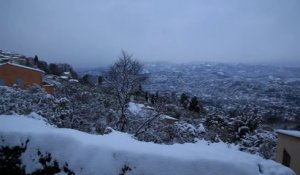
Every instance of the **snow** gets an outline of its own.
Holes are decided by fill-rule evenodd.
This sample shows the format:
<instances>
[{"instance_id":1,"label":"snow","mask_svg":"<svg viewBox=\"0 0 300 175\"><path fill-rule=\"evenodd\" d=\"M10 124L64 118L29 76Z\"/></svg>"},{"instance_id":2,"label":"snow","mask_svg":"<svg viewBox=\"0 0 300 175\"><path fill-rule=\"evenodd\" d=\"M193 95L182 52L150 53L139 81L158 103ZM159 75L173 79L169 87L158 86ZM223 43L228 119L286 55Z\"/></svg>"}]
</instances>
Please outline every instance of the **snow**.
<instances>
[{"instance_id":1,"label":"snow","mask_svg":"<svg viewBox=\"0 0 300 175\"><path fill-rule=\"evenodd\" d=\"M220 75L225 75L225 73L220 71L216 73Z\"/></svg>"},{"instance_id":2,"label":"snow","mask_svg":"<svg viewBox=\"0 0 300 175\"><path fill-rule=\"evenodd\" d=\"M77 83L80 82L76 79L70 79L69 82L73 82Z\"/></svg>"},{"instance_id":3,"label":"snow","mask_svg":"<svg viewBox=\"0 0 300 175\"><path fill-rule=\"evenodd\" d=\"M63 72L64 75L70 75L70 72Z\"/></svg>"},{"instance_id":4,"label":"snow","mask_svg":"<svg viewBox=\"0 0 300 175\"><path fill-rule=\"evenodd\" d=\"M276 130L277 133L279 133L287 135L296 137L300 138L300 131L292 130Z\"/></svg>"},{"instance_id":5,"label":"snow","mask_svg":"<svg viewBox=\"0 0 300 175\"><path fill-rule=\"evenodd\" d=\"M40 120L45 122L47 126L48 124L48 120L45 118L41 116L34 112L31 112L31 113L26 116L26 117L31 118L36 120Z\"/></svg>"},{"instance_id":6,"label":"snow","mask_svg":"<svg viewBox=\"0 0 300 175\"><path fill-rule=\"evenodd\" d=\"M53 85L48 84L46 84L42 86L46 87L53 87Z\"/></svg>"},{"instance_id":7,"label":"snow","mask_svg":"<svg viewBox=\"0 0 300 175\"><path fill-rule=\"evenodd\" d=\"M200 123L197 128L198 132L201 133L205 133L206 131L204 125L201 123Z\"/></svg>"},{"instance_id":8,"label":"snow","mask_svg":"<svg viewBox=\"0 0 300 175\"><path fill-rule=\"evenodd\" d=\"M43 120L36 116L31 118L25 116L11 115L2 115L0 118L0 146L14 146L19 145L29 139L26 151L22 154L22 162L26 169L27 174L42 166L33 158L37 156L37 150L43 153L51 153L52 157L59 163L60 167L67 162L70 169L77 174L119 174L125 165L131 168L130 174L141 174L188 175L201 174L206 175L210 174L219 175L223 174L240 175L252 175L256 174L273 175L293 175L294 173L289 169L273 161L264 159L260 157L241 152L223 143L210 144L205 141L199 141L195 143L167 145L162 145L134 140L129 134L113 131L109 134L101 136L97 135L93 135L71 129L57 128L48 124Z\"/></svg>"},{"instance_id":9,"label":"snow","mask_svg":"<svg viewBox=\"0 0 300 175\"><path fill-rule=\"evenodd\" d=\"M133 103L134 102L129 102L128 107L128 109L131 113L136 114L140 112L144 106L143 104Z\"/></svg>"},{"instance_id":10,"label":"snow","mask_svg":"<svg viewBox=\"0 0 300 175\"><path fill-rule=\"evenodd\" d=\"M175 118L167 115L160 115L160 118L164 119L177 121L178 119Z\"/></svg>"},{"instance_id":11,"label":"snow","mask_svg":"<svg viewBox=\"0 0 300 175\"><path fill-rule=\"evenodd\" d=\"M70 77L66 76L60 76L61 79L68 79Z\"/></svg>"}]
</instances>

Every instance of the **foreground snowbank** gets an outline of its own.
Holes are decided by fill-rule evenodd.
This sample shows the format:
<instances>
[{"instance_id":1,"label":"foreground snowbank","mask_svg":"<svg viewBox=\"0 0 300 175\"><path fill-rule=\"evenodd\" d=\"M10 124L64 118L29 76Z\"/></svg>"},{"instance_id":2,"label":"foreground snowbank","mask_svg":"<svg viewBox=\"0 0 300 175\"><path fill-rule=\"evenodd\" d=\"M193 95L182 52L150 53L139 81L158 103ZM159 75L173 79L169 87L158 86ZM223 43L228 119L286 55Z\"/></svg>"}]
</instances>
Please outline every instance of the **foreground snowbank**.
<instances>
[{"instance_id":1,"label":"foreground snowbank","mask_svg":"<svg viewBox=\"0 0 300 175\"><path fill-rule=\"evenodd\" d=\"M257 156L238 151L225 144L209 144L204 141L200 141L194 144L161 145L133 140L130 135L118 132L113 132L110 134L102 136L92 135L74 130L70 129L59 129L49 125L45 121L24 117L26 116L6 116L2 115L0 118L0 147L8 146L11 147L23 144L28 140L25 152L21 156L22 163L25 167L26 173L30 173L41 167L40 162L36 159L37 155L50 153L52 158L56 160L61 168L65 165L71 170L77 174L102 174L106 175L131 174L141 174L145 175L150 174L156 175L161 174L168 175L195 175L199 174L204 175L208 174L219 175L223 174L230 175L254 175L258 174L273 175L290 175L294 174L291 170L281 165L270 160L265 160Z\"/></svg>"}]
</instances>

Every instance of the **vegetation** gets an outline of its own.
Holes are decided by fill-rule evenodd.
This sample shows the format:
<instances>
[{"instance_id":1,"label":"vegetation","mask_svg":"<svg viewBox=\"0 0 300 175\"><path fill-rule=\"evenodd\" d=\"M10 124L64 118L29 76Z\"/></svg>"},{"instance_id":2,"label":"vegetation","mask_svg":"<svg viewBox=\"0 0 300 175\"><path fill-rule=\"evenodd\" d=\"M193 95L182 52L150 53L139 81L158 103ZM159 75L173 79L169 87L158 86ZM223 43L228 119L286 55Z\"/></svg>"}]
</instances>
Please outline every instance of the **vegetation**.
<instances>
[{"instance_id":1,"label":"vegetation","mask_svg":"<svg viewBox=\"0 0 300 175\"><path fill-rule=\"evenodd\" d=\"M119 120L117 123L118 128L122 131L124 131L126 123L127 123L127 118L125 114L126 106L129 103L131 94L138 90L141 85L147 80L147 76L145 76L142 72L142 66L138 61L133 59L133 55L128 54L124 51L122 51L121 56L120 56L118 61L112 65L106 75L106 79L105 80L109 87L112 89L118 105L118 109L120 110L120 115Z\"/></svg>"}]
</instances>

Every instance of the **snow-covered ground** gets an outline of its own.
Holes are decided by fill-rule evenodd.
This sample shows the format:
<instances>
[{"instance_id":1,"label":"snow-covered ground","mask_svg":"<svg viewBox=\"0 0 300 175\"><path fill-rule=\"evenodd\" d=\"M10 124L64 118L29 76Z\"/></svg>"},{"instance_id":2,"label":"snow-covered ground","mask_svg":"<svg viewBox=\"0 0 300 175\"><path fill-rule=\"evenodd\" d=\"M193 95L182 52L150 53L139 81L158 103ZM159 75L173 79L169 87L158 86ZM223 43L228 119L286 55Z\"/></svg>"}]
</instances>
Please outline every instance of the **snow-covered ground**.
<instances>
[{"instance_id":1,"label":"snow-covered ground","mask_svg":"<svg viewBox=\"0 0 300 175\"><path fill-rule=\"evenodd\" d=\"M87 174L91 175L95 174L112 175L124 174L145 175L156 175L160 174L167 175L219 175L223 174L230 175L257 175L261 174L268 175L293 175L294 173L289 169L273 161L263 159L257 156L238 151L236 147L221 143L210 144L205 141L198 141L197 143L166 145L162 145L137 141L127 134L115 131L107 135L93 135L71 129L57 128L46 123L46 121L36 116L31 118L25 116L11 115L10 116L0 115L0 146L17 146L29 140L25 151L21 157L23 166L26 166L26 174L42 167L36 158L39 150L42 154L51 153L53 159L55 159L61 167L67 163L69 168L77 174Z\"/></svg>"}]
</instances>

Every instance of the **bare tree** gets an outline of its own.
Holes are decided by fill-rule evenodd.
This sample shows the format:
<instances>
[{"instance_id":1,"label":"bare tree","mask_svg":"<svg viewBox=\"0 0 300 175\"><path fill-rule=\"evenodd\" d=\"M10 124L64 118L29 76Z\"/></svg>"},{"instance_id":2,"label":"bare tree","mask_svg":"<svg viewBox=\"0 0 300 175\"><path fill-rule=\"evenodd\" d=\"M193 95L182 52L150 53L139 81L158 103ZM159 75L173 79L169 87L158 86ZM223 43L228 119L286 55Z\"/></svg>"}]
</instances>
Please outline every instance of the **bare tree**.
<instances>
[{"instance_id":1,"label":"bare tree","mask_svg":"<svg viewBox=\"0 0 300 175\"><path fill-rule=\"evenodd\" d=\"M117 128L122 131L124 131L127 120L125 113L127 105L130 100L130 97L131 93L138 89L142 83L143 84L147 79L146 75L142 73L142 66L138 61L133 59L133 55L126 53L128 52L122 51L120 57L119 55L119 60L110 67L105 79L107 83L113 91L115 95L117 102L118 108L120 111L120 115L119 120L117 123Z\"/></svg>"}]
</instances>

